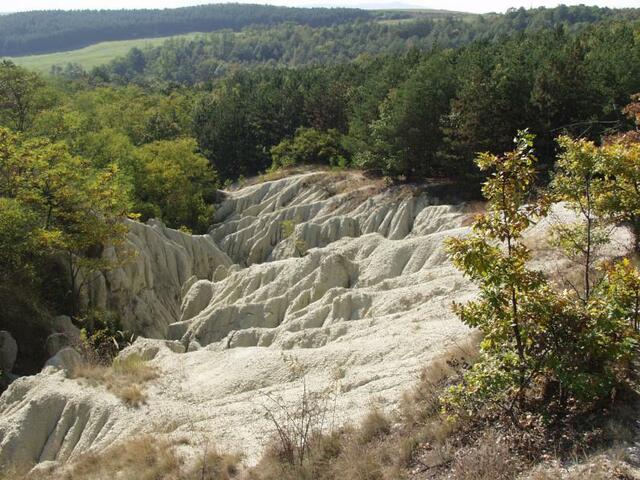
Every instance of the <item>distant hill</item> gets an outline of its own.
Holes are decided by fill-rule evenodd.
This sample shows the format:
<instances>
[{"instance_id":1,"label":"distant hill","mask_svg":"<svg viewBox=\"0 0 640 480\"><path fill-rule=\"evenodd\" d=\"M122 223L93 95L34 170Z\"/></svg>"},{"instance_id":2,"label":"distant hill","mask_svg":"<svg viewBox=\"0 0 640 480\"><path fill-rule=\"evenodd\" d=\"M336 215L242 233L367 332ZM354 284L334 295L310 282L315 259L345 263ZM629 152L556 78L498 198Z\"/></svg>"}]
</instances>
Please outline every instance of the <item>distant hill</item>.
<instances>
[{"instance_id":1,"label":"distant hill","mask_svg":"<svg viewBox=\"0 0 640 480\"><path fill-rule=\"evenodd\" d=\"M190 33L182 35L167 37L158 37L139 39L113 41L96 43L84 48L68 51L6 58L21 66L45 74L51 73L54 66L64 66L71 64L88 70L94 67L108 63L116 58L125 56L133 48L145 49L161 45L169 39L180 39L187 40L194 39L200 35L199 33Z\"/></svg>"},{"instance_id":2,"label":"distant hill","mask_svg":"<svg viewBox=\"0 0 640 480\"><path fill-rule=\"evenodd\" d=\"M457 48L476 41L501 42L507 37L519 34L558 29L568 34L575 33L599 22L639 18L640 10L616 10L596 7L576 6L550 9L512 10L504 14L473 15L450 12L446 14L426 10L404 11L390 10L371 12L377 16L371 21L358 21L325 27L303 26L289 23L272 27L249 27L236 34L228 31L211 33L190 39L172 39L158 46L132 50L125 55L91 72L102 81L121 83L137 82L144 83L165 82L183 84L197 84L221 77L235 66L278 66L295 67L306 65L344 64L362 56L403 55L410 50L427 51L433 48ZM72 76L78 73L76 68L70 68Z\"/></svg>"},{"instance_id":3,"label":"distant hill","mask_svg":"<svg viewBox=\"0 0 640 480\"><path fill-rule=\"evenodd\" d=\"M201 6L159 10L130 10L40 11L9 14L0 16L0 56L18 56L58 52L78 49L100 42L169 36L193 32L209 32L225 29L238 30L250 25L261 26L270 26L288 22L316 27L352 22L358 19L366 20L373 18L374 14L365 10L341 8L295 8L242 4L214 4Z\"/></svg>"}]
</instances>

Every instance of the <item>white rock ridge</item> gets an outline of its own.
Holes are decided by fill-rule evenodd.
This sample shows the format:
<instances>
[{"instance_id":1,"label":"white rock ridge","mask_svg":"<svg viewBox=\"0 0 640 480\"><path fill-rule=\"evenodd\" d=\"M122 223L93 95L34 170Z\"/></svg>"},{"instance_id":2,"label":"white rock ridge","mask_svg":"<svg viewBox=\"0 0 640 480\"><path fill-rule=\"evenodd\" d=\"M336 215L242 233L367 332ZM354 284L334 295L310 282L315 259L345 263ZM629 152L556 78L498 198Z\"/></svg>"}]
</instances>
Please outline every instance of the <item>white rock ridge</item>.
<instances>
[{"instance_id":1,"label":"white rock ridge","mask_svg":"<svg viewBox=\"0 0 640 480\"><path fill-rule=\"evenodd\" d=\"M11 373L17 357L18 349L16 341L8 331L0 331L0 372L7 374Z\"/></svg>"},{"instance_id":2,"label":"white rock ridge","mask_svg":"<svg viewBox=\"0 0 640 480\"><path fill-rule=\"evenodd\" d=\"M217 443L220 448L243 451L252 462L273 430L264 414L271 395L292 403L300 399L302 369L309 389L316 391L339 385L334 414L338 423L358 420L374 401L391 408L415 381L422 367L444 350L458 343L469 333L450 310L452 299L463 303L477 292L447 260L442 243L446 237L467 234L469 217L463 205L439 205L433 195L403 188L387 188L353 173L337 175L325 172L291 177L230 192L217 209L216 224L209 235L192 237L158 225L131 224L130 244L140 252L131 263L105 275L91 295L95 302L117 309L137 331L165 340L141 339L133 348L162 372L147 388L148 400L140 409L127 408L102 386L89 386L48 369L37 376L16 381L0 399L0 466L15 463L29 467L41 461L68 461L87 449L101 449L119 438L142 433L187 434ZM301 369L290 368L293 360Z\"/></svg>"},{"instance_id":3,"label":"white rock ridge","mask_svg":"<svg viewBox=\"0 0 640 480\"><path fill-rule=\"evenodd\" d=\"M211 278L217 266L229 267L232 262L215 244L209 235L191 235L168 228L156 221L149 221L147 225L127 220L129 231L125 246L119 249L109 248L103 253L121 267L95 276L88 283L88 300L94 306L116 311L123 320L125 329L150 338L164 338L167 333L168 325L179 320L183 286L192 279Z\"/></svg>"}]
</instances>

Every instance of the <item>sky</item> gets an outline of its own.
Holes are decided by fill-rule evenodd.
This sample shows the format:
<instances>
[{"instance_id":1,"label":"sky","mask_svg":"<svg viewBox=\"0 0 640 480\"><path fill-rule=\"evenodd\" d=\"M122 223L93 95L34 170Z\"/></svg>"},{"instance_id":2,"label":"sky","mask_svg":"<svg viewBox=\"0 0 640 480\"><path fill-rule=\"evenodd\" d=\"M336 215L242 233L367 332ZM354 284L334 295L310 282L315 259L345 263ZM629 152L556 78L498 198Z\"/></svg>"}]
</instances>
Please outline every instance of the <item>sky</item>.
<instances>
[{"instance_id":1,"label":"sky","mask_svg":"<svg viewBox=\"0 0 640 480\"><path fill-rule=\"evenodd\" d=\"M526 1L511 0L354 0L236 0L240 3L268 3L273 5L294 6L339 6L368 8L387 7L391 8L406 7L416 7L442 9L480 13L489 12L503 12L508 8L522 6L526 8L541 6L552 7L562 3L569 5L582 4L605 6L614 8L629 7L640 7L640 0L601 0L591 1L587 0L577 1L530 0ZM208 3L214 3L201 0L71 0L0 0L0 12L61 9L108 9L131 8L170 8Z\"/></svg>"}]
</instances>

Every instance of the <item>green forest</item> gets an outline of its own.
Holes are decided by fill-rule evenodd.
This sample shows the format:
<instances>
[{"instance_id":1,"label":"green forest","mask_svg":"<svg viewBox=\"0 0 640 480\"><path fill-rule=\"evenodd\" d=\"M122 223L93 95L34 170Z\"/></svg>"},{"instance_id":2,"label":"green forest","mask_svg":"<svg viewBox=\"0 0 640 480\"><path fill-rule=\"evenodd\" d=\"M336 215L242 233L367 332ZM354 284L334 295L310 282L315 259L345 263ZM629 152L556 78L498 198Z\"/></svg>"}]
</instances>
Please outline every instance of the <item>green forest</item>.
<instances>
[{"instance_id":1,"label":"green forest","mask_svg":"<svg viewBox=\"0 0 640 480\"><path fill-rule=\"evenodd\" d=\"M275 7L266 5L215 4L175 9L151 10L81 10L69 11L55 10L18 13L0 16L0 56L15 56L71 50L104 41L166 36L194 32L208 32L223 29L237 30L250 25L273 25L290 22L302 25L321 26L370 18L371 14L364 10L315 8L311 9Z\"/></svg>"},{"instance_id":2,"label":"green forest","mask_svg":"<svg viewBox=\"0 0 640 480\"><path fill-rule=\"evenodd\" d=\"M367 169L400 181L417 181L428 177L481 178L473 162L477 151L506 151L517 131L526 128L537 136L537 151L543 170L552 164L556 154L555 138L563 133L595 139L630 126L622 111L632 94L640 90L640 44L635 10L628 12L629 19L609 20L624 15L621 11L584 7L512 11L480 32L475 30L458 46L431 38L431 47L399 42L397 50L379 55L344 53L355 60L330 62L310 52L311 65L289 66L284 57L274 61L249 61L247 66L220 56L220 63L212 63L207 48L234 51L233 41L225 47L225 37L171 43L145 52L133 49L126 57L87 73L69 66L46 78L6 62L2 63L0 121L22 139L39 138L64 146L71 155L84 158L95 168L117 167L132 196L134 210L146 218L158 215L174 227L183 226L199 232L207 230L206 211L214 186L262 173L269 169L297 164L319 164ZM149 183L149 168L155 168L159 176L168 169L149 166L150 159L158 160L159 151L167 164L191 173L188 180L194 193L186 205L167 207L165 196ZM278 30L254 30L255 36L240 37L267 47L275 34L289 31L296 34L282 45L281 52L290 52L294 45L322 45L329 29L304 38L305 27L288 27ZM378 37L367 23L335 28L349 30L344 44L357 45L359 37ZM382 42L406 29L431 23L404 23L380 37ZM453 24L435 23L444 33L458 30L454 19Z\"/></svg>"},{"instance_id":3,"label":"green forest","mask_svg":"<svg viewBox=\"0 0 640 480\"><path fill-rule=\"evenodd\" d=\"M518 33L535 33L562 27L568 32L576 32L592 24L606 20L639 18L640 10L621 11L595 7L576 6L551 9L513 9L502 15L475 15L418 13L415 18L392 21L379 19L350 21L320 26L290 22L280 25L255 25L236 31L229 29L200 35L195 39L172 39L155 48L133 49L127 56L95 69L91 74L110 82L147 84L159 81L192 85L210 82L223 77L232 69L261 66L283 66L292 67L312 65L342 64L365 57L378 57L382 55L400 55L412 49L426 52L432 49L455 48L477 41L499 42ZM81 75L81 69L73 65L59 65L54 74Z\"/></svg>"}]
</instances>

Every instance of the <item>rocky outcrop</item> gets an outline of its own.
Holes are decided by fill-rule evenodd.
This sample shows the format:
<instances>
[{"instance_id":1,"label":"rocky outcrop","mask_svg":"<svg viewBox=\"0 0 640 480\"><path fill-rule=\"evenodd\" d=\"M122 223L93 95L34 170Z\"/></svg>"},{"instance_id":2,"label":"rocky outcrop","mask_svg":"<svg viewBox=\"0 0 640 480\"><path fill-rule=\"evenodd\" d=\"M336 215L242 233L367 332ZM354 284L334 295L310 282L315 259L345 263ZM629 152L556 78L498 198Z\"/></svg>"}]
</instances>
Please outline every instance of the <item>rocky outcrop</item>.
<instances>
[{"instance_id":1,"label":"rocky outcrop","mask_svg":"<svg viewBox=\"0 0 640 480\"><path fill-rule=\"evenodd\" d=\"M217 209L216 220L220 222L210 233L235 261L247 263L250 267L230 272L217 272L214 279L197 281L186 293L182 306L181 321L170 327L169 338L180 339L186 347L193 341L202 346L221 341L226 347L269 346L285 349L322 346L336 337L336 325L376 315L384 315L399 310L395 304L402 289L421 284L421 300L428 301L433 285L424 285L421 279L427 272L436 272L445 261L441 248L442 231L451 236L466 218L460 206L432 205L437 199L404 187L376 189L370 182L356 175L329 175L325 172L309 174L254 186L228 195L226 201Z\"/></svg>"},{"instance_id":2,"label":"rocky outcrop","mask_svg":"<svg viewBox=\"0 0 640 480\"><path fill-rule=\"evenodd\" d=\"M428 190L389 188L354 174L321 173L296 176L230 192L217 208L216 223L208 236L189 236L154 223L147 225L132 223L128 245L140 253L120 268L102 275L91 289L91 301L117 310L125 317L129 327L156 339L140 339L121 355L138 354L158 369L160 376L145 386L148 403L139 409L128 408L102 386L66 378L63 372L50 369L34 377L17 380L0 399L0 467L11 462L29 466L42 461L67 461L83 450L102 448L123 436L144 433L205 437L222 448L244 451L252 462L273 430L263 412L271 397L286 403L300 402L304 382L307 391L323 391L329 388L338 393L333 406L336 423L358 420L374 399L383 406L394 406L404 391L414 382L423 366L469 333L450 310L451 301L463 302L475 296L477 290L449 263L442 244L446 237L467 234L469 217L465 204L443 205ZM541 222L529 233L533 243L540 242L549 226ZM561 264L544 251L545 263ZM126 253L111 251L112 258L125 259Z\"/></svg>"},{"instance_id":3,"label":"rocky outcrop","mask_svg":"<svg viewBox=\"0 0 640 480\"><path fill-rule=\"evenodd\" d=\"M6 331L0 331L0 371L6 374L11 373L17 357L18 349L16 341L10 333Z\"/></svg>"},{"instance_id":4,"label":"rocky outcrop","mask_svg":"<svg viewBox=\"0 0 640 480\"><path fill-rule=\"evenodd\" d=\"M62 348L46 362L44 368L51 367L68 372L72 372L74 368L80 366L83 362L82 356L77 351L70 347Z\"/></svg>"},{"instance_id":5,"label":"rocky outcrop","mask_svg":"<svg viewBox=\"0 0 640 480\"><path fill-rule=\"evenodd\" d=\"M215 218L218 223L210 233L214 240L236 263L247 265L296 256L311 248L326 246L344 237L357 237L371 233L376 233L393 240L402 239L411 233L415 226L419 229L425 220L434 231L440 228L451 228L446 224L450 218L430 212L439 222L430 222L427 215L418 220L425 207L439 202L438 198L427 193L421 194L406 187L386 187L356 174L336 174L321 172L297 176L257 185L228 194L225 201L217 208Z\"/></svg>"},{"instance_id":6,"label":"rocky outcrop","mask_svg":"<svg viewBox=\"0 0 640 480\"><path fill-rule=\"evenodd\" d=\"M0 398L0 466L7 468L10 465L20 469L45 461L65 461L73 455L86 450L100 441L102 437L114 434L118 426L113 424L114 418L127 416L125 408L119 413L115 413L121 407L115 397L98 393L93 389L89 389L77 382L66 378L64 372L51 370L58 373L43 373L30 377L22 377L13 382L9 388Z\"/></svg>"},{"instance_id":7,"label":"rocky outcrop","mask_svg":"<svg viewBox=\"0 0 640 480\"><path fill-rule=\"evenodd\" d=\"M126 244L118 249L109 248L104 253L118 268L97 275L88 282L88 296L86 300L95 306L116 311L124 322L123 328L147 337L162 338L166 337L168 325L179 320L183 285L191 278L210 279L218 266L229 267L232 262L216 245L209 235L191 235L168 228L156 221L150 221L147 225L127 220L129 231Z\"/></svg>"}]
</instances>

